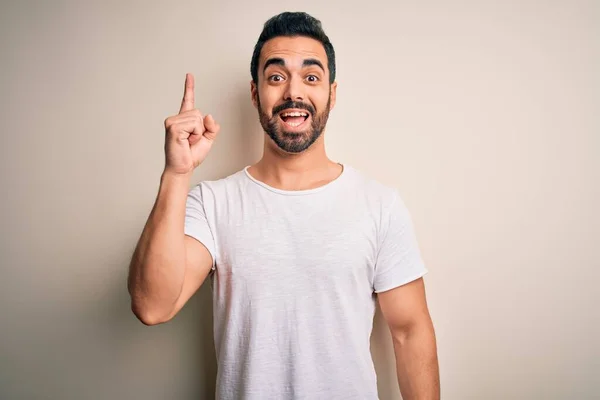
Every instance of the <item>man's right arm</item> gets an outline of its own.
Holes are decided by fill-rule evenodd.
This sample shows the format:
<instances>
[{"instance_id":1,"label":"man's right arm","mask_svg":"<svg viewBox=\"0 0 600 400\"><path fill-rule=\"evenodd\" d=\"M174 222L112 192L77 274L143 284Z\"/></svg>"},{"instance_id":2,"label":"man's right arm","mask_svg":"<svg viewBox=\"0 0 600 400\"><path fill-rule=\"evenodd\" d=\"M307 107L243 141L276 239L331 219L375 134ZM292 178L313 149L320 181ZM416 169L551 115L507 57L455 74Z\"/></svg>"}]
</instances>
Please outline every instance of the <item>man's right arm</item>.
<instances>
[{"instance_id":1,"label":"man's right arm","mask_svg":"<svg viewBox=\"0 0 600 400\"><path fill-rule=\"evenodd\" d=\"M206 247L197 240L184 234L184 224L187 198L191 174L172 174L165 172L162 176L158 196L135 249L129 268L128 287L131 298L131 308L138 319L146 325L153 325L167 322L176 315L202 284L210 272L213 262L211 254Z\"/></svg>"},{"instance_id":2,"label":"man's right arm","mask_svg":"<svg viewBox=\"0 0 600 400\"><path fill-rule=\"evenodd\" d=\"M207 248L197 240L185 235L186 205L192 173L205 159L213 144L221 128L210 115L204 116L195 108L194 79L193 74L186 74L184 94L178 114L167 118L165 122L165 168L162 174L157 198L135 249L130 265L127 285L131 298L131 308L134 313L144 324L151 325L167 322L179 311L202 284L211 270L213 263L212 256Z\"/></svg>"}]
</instances>

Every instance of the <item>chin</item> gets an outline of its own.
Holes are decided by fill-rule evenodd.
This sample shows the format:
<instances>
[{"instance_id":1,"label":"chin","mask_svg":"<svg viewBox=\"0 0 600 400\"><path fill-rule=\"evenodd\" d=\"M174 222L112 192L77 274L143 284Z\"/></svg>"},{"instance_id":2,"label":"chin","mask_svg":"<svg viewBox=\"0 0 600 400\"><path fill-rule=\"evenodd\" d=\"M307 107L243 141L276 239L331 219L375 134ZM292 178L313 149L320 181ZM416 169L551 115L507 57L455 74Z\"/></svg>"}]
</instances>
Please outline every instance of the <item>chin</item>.
<instances>
[{"instance_id":1,"label":"chin","mask_svg":"<svg viewBox=\"0 0 600 400\"><path fill-rule=\"evenodd\" d=\"M310 131L302 132L288 132L284 131L283 133L278 133L276 138L273 138L274 143L281 151L291 154L298 154L310 149L319 136L318 134L312 137Z\"/></svg>"}]
</instances>

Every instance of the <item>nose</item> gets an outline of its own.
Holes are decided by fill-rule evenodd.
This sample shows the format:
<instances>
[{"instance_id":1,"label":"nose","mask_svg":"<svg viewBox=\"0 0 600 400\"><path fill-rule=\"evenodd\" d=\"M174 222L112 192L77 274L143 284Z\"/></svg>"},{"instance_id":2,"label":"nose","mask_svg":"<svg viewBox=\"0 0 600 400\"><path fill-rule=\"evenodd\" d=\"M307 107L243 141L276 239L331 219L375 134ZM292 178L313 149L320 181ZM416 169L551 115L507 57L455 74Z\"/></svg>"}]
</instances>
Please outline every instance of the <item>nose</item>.
<instances>
[{"instance_id":1,"label":"nose","mask_svg":"<svg viewBox=\"0 0 600 400\"><path fill-rule=\"evenodd\" d=\"M284 101L303 101L304 99L303 85L300 78L295 77L291 77L288 81L284 94Z\"/></svg>"}]
</instances>

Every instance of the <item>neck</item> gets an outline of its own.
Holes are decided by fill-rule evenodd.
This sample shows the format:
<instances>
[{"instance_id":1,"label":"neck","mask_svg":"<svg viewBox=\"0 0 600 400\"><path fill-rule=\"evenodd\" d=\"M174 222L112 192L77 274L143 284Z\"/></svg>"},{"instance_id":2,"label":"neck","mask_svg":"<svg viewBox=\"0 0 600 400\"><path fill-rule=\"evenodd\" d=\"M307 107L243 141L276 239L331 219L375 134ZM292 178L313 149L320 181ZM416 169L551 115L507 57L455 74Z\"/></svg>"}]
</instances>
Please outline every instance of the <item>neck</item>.
<instances>
[{"instance_id":1,"label":"neck","mask_svg":"<svg viewBox=\"0 0 600 400\"><path fill-rule=\"evenodd\" d=\"M257 163L249 168L249 173L255 178L270 186L283 190L307 190L321 186L337 178L341 172L342 167L328 158L325 149L323 135L318 138L310 148L299 154L292 154L281 151L265 133L265 142L263 156Z\"/></svg>"}]
</instances>

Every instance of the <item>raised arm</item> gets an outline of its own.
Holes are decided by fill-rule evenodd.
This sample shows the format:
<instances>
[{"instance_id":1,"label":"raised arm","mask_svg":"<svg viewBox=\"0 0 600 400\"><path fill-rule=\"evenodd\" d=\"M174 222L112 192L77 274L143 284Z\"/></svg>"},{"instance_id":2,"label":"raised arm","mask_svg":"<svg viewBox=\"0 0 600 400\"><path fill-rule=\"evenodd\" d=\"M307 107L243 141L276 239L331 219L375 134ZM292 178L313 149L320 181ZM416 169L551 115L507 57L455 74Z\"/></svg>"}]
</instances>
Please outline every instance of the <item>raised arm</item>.
<instances>
[{"instance_id":1,"label":"raised arm","mask_svg":"<svg viewBox=\"0 0 600 400\"><path fill-rule=\"evenodd\" d=\"M218 125L210 115L205 117L194 106L194 80L192 74L187 74L184 93L179 113L165 120L165 168L162 174L158 193L154 206L146 223L131 260L127 285L131 298L131 308L139 320L148 325L163 323L171 319L183 306L202 284L210 271L213 261L208 249L198 241L184 234L184 226L187 196L193 171L206 157L220 129Z\"/></svg>"}]
</instances>

